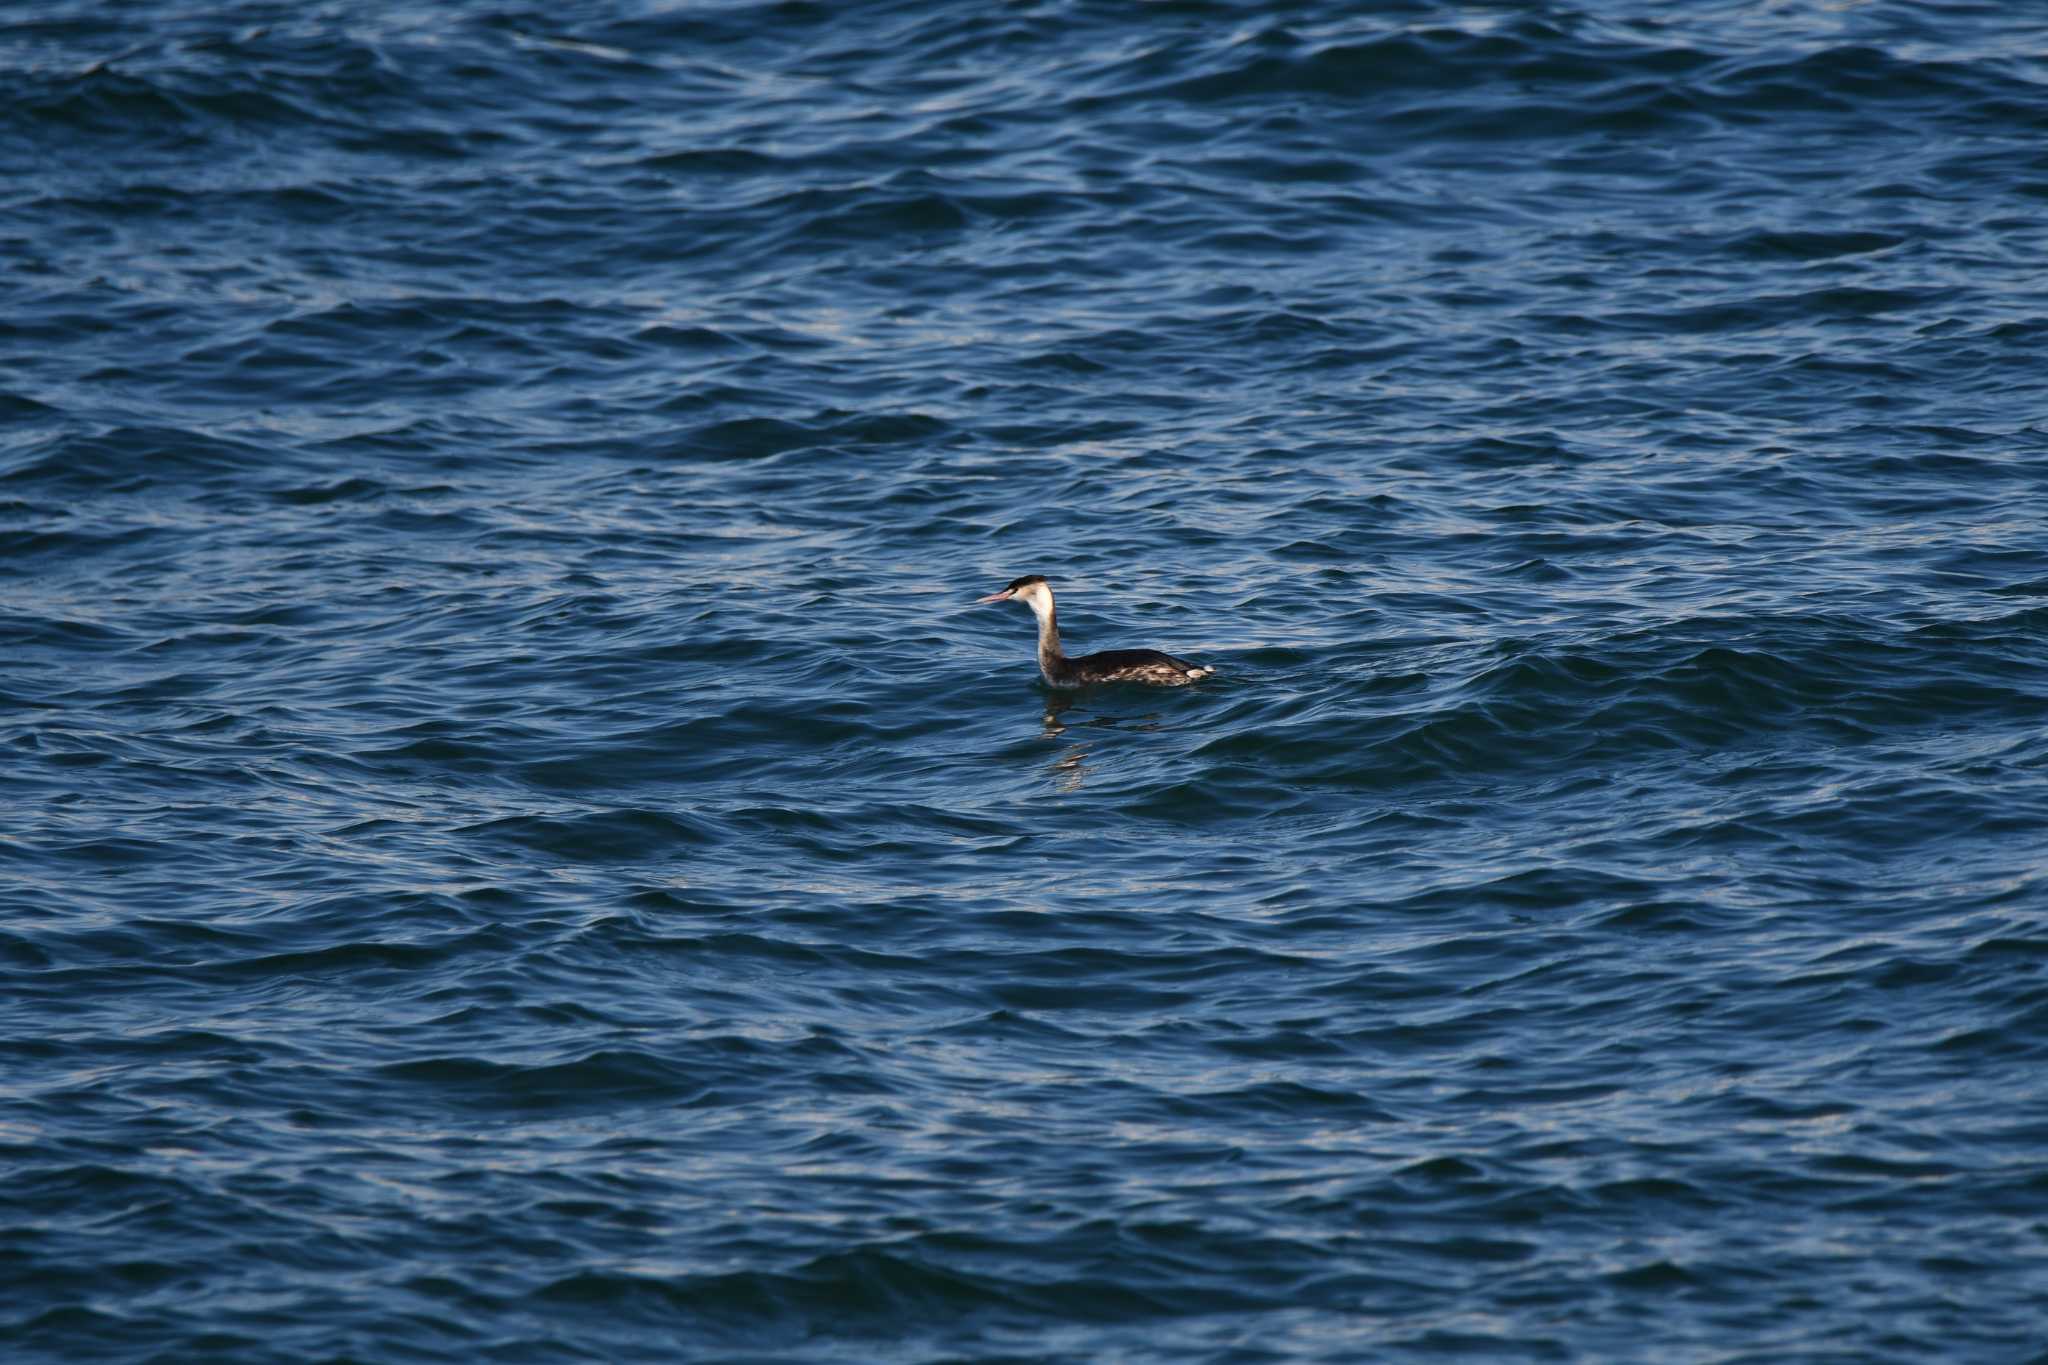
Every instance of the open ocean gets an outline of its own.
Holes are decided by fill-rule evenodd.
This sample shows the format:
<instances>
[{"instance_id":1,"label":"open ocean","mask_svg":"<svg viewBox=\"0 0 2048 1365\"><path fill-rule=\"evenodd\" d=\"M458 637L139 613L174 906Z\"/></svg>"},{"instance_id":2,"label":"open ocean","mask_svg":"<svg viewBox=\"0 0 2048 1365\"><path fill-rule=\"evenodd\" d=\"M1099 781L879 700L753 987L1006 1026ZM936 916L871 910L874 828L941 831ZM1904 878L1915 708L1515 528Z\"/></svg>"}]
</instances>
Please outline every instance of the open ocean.
<instances>
[{"instance_id":1,"label":"open ocean","mask_svg":"<svg viewBox=\"0 0 2048 1365\"><path fill-rule=\"evenodd\" d=\"M1277 0L409 3L16 0L0 16L0 1355L11 1362L632 1362L2048 1361L2048 8L1967 0L1281 4ZM1053 580L1070 649L1159 647L1220 670L1195 687L1050 693L1036 676L1029 611L973 601L1031 572Z\"/></svg>"}]
</instances>

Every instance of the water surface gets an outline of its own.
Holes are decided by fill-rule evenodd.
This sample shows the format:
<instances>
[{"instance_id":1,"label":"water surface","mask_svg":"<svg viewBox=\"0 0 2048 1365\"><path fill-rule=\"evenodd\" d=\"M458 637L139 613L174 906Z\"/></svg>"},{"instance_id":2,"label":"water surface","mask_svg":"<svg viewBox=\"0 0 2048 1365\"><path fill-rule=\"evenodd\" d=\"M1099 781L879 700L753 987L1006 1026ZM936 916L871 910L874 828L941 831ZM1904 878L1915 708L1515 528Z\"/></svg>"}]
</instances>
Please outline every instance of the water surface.
<instances>
[{"instance_id":1,"label":"water surface","mask_svg":"<svg viewBox=\"0 0 2048 1365\"><path fill-rule=\"evenodd\" d=\"M1006 4L96 5L48 0L0 16L0 781L0 1331L21 1360L184 1361L1747 1359L2024 1360L2047 1335L2048 867L2048 450L2043 376L2048 27L2008 7L1976 4ZM972 600L1033 571L1053 579L1072 647L1158 646L1220 669L1196 688L1048 694L1034 674L1029 613Z\"/></svg>"}]
</instances>

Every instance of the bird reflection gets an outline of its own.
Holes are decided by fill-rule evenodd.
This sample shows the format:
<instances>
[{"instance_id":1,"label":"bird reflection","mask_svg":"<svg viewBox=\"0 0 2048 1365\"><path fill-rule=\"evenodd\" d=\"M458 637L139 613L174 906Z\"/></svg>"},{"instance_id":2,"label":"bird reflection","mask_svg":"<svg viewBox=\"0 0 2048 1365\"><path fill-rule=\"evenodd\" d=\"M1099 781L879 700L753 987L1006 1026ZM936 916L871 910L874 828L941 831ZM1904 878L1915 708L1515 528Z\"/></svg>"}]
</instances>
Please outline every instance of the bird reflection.
<instances>
[{"instance_id":1,"label":"bird reflection","mask_svg":"<svg viewBox=\"0 0 2048 1365\"><path fill-rule=\"evenodd\" d=\"M1164 728L1157 712L1129 721L1109 716L1090 716L1083 712L1076 716L1071 725L1063 716L1077 704L1078 698L1071 692L1054 692L1047 697L1042 722L1042 737L1048 741L1060 741L1076 725L1108 730L1156 731ZM1088 774L1091 745L1078 742L1077 735L1048 766L1058 787L1063 791L1078 790Z\"/></svg>"},{"instance_id":2,"label":"bird reflection","mask_svg":"<svg viewBox=\"0 0 2048 1365\"><path fill-rule=\"evenodd\" d=\"M1076 744L1065 749L1050 765L1050 772L1056 785L1062 792L1078 791L1086 776L1087 747ZM1056 742L1070 728L1061 719L1062 714L1072 707L1075 699L1070 693L1056 692L1048 696L1042 722L1044 739Z\"/></svg>"},{"instance_id":3,"label":"bird reflection","mask_svg":"<svg viewBox=\"0 0 2048 1365\"><path fill-rule=\"evenodd\" d=\"M1046 699L1046 708L1043 718L1044 734L1047 739L1055 739L1066 731L1067 727L1061 720L1062 714L1074 706L1076 698L1069 692L1051 692Z\"/></svg>"}]
</instances>

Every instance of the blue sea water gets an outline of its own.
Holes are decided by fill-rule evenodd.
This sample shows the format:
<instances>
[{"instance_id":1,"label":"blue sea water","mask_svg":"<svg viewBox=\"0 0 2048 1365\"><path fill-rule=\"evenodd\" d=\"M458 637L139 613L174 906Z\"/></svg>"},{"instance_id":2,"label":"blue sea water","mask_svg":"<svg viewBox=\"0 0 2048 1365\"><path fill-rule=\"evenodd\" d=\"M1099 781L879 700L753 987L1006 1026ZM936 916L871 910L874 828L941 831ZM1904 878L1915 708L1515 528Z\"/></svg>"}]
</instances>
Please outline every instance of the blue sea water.
<instances>
[{"instance_id":1,"label":"blue sea water","mask_svg":"<svg viewBox=\"0 0 2048 1365\"><path fill-rule=\"evenodd\" d=\"M394 4L26 0L0 20L0 1340L10 1361L612 1361L2027 1360L2048 1340L2048 12L1995 3L1040 2ZM1162 647L1220 670L1194 688L1048 693L1035 674L1028 612L972 602L1027 572L1052 579L1072 648Z\"/></svg>"}]
</instances>

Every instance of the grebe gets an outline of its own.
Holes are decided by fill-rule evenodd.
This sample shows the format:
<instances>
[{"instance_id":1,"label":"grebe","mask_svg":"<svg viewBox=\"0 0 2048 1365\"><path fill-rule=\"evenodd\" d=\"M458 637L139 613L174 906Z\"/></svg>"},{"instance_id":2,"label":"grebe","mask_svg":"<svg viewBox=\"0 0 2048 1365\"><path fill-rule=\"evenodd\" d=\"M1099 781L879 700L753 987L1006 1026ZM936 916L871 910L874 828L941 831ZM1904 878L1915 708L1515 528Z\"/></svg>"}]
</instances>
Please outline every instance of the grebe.
<instances>
[{"instance_id":1,"label":"grebe","mask_svg":"<svg viewBox=\"0 0 2048 1365\"><path fill-rule=\"evenodd\" d=\"M1213 668L1196 665L1152 649L1109 650L1071 659L1063 653L1058 635L1052 590L1044 576L1030 575L1018 578L1001 591L977 600L981 604L1017 599L1032 607L1038 622L1038 662L1045 683L1055 688L1071 688L1100 683L1124 682L1171 686L1187 685L1215 673Z\"/></svg>"}]
</instances>

